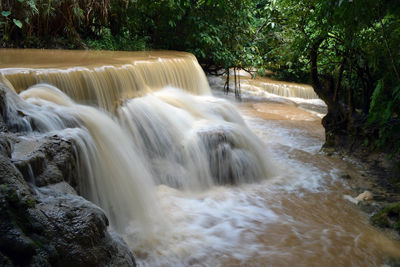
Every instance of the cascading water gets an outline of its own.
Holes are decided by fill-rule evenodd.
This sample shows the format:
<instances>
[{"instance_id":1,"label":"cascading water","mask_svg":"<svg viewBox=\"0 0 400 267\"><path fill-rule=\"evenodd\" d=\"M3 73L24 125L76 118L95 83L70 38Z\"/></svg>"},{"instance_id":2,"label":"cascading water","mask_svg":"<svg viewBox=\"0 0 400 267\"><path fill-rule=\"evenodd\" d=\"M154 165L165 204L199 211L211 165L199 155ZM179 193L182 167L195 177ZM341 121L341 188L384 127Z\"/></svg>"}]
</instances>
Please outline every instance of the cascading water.
<instances>
[{"instance_id":1,"label":"cascading water","mask_svg":"<svg viewBox=\"0 0 400 267\"><path fill-rule=\"evenodd\" d=\"M173 88L167 88L161 91L143 97L130 100L119 109L119 116L125 128L129 130L135 143L140 144L143 158L151 165L156 183L184 189L204 189L216 184L236 184L255 181L271 176L272 171L265 152L258 142L257 137L252 134L245 125L240 116L232 105L225 101L219 100L209 96L193 96Z\"/></svg>"},{"instance_id":2,"label":"cascading water","mask_svg":"<svg viewBox=\"0 0 400 267\"><path fill-rule=\"evenodd\" d=\"M273 80L269 78L265 77L258 77L257 79L253 79L247 72L241 71L237 73L240 75L240 83L241 87L248 95L255 96L268 96L273 95L288 98L312 99L319 100L318 96L310 85L293 83ZM223 88L225 83L224 80L227 78L219 76L213 76L209 79L211 85L217 87ZM231 73L230 80L230 88L234 88L234 80L233 73Z\"/></svg>"},{"instance_id":3,"label":"cascading water","mask_svg":"<svg viewBox=\"0 0 400 267\"><path fill-rule=\"evenodd\" d=\"M18 93L8 91L7 120L10 130L25 132L27 136L55 134L74 141L77 152L81 180L78 192L104 209L111 221L111 226L124 237L136 254L139 265L147 266L228 265L233 266L246 264L258 266L273 265L380 265L384 255L398 256L399 244L390 241L369 226L362 214L342 199L342 193L350 191L335 178L338 170L333 163L317 153L322 141L319 115L282 102L266 103L250 101L237 106L224 99L212 97L205 77L194 57L188 53L168 52L130 53L116 52L0 50L0 80Z\"/></svg>"},{"instance_id":4,"label":"cascading water","mask_svg":"<svg viewBox=\"0 0 400 267\"><path fill-rule=\"evenodd\" d=\"M204 74L195 57L189 53L137 52L102 52L88 51L26 50L22 53L17 49L0 50L0 65L3 65L1 72L18 93L38 83L48 83L58 88L77 101L98 106L112 112L126 99L144 95L155 90L161 89L168 85L197 94L210 94L209 86ZM22 66L18 62L25 62Z\"/></svg>"},{"instance_id":5,"label":"cascading water","mask_svg":"<svg viewBox=\"0 0 400 267\"><path fill-rule=\"evenodd\" d=\"M153 202L151 177L147 169L142 167L144 164L134 144L127 134L110 115L95 108L76 104L67 96L55 87L45 84L40 84L32 87L18 95L13 92L8 92L8 116L7 121L13 121L12 126L20 131L26 131L27 135L44 134L56 134L75 141L78 151L82 181L79 189L80 193L103 208L111 218L112 225L121 234L132 220L138 220L142 226L147 225L150 215L149 210ZM23 117L19 116L22 111ZM119 214L126 214L120 217Z\"/></svg>"}]
</instances>

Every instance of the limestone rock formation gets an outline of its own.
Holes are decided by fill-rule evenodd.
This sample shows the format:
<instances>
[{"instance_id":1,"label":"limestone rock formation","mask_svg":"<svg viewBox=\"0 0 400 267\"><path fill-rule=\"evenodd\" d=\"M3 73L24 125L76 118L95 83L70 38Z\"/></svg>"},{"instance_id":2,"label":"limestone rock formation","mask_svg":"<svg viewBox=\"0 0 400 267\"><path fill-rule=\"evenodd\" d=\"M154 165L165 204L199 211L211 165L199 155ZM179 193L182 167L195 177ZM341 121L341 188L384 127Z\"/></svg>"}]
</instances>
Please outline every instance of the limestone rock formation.
<instances>
[{"instance_id":1,"label":"limestone rock formation","mask_svg":"<svg viewBox=\"0 0 400 267\"><path fill-rule=\"evenodd\" d=\"M108 220L103 210L94 204L76 194L75 189L79 188L79 181L83 178L78 176L76 169L76 157L72 141L63 139L58 136L26 136L22 133L8 131L7 122L7 88L0 83L0 236L0 266L135 266L135 259L129 248L123 240L110 230Z\"/></svg>"}]
</instances>

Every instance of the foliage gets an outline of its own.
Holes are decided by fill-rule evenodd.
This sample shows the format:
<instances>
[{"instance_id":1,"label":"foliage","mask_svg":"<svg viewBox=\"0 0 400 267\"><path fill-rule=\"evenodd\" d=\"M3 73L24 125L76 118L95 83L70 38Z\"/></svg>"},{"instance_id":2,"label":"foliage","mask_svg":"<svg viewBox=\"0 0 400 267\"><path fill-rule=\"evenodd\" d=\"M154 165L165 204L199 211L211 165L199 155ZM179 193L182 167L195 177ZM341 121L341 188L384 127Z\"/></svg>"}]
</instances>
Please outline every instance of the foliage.
<instances>
[{"instance_id":1,"label":"foliage","mask_svg":"<svg viewBox=\"0 0 400 267\"><path fill-rule=\"evenodd\" d=\"M129 32L131 35L145 37L149 47L160 49L171 49L188 51L194 53L207 69L213 67L220 68L239 67L262 67L263 59L259 49L264 47L262 38L257 38L261 32L257 30L260 26L264 27L266 18L262 12L262 1L240 0L223 1L219 0L195 0L165 1L137 0L128 3L121 9L121 4L115 4L112 9L115 13L113 22L115 26L111 26L113 35L117 35L123 32Z\"/></svg>"},{"instance_id":2,"label":"foliage","mask_svg":"<svg viewBox=\"0 0 400 267\"><path fill-rule=\"evenodd\" d=\"M96 38L89 38L85 41L87 45L90 49L101 50L107 50L132 51L145 50L147 45L146 42L146 38L141 38L137 36L131 38L127 32L121 34L116 36L112 36L110 28L105 28L100 36Z\"/></svg>"},{"instance_id":3,"label":"foliage","mask_svg":"<svg viewBox=\"0 0 400 267\"><path fill-rule=\"evenodd\" d=\"M69 46L74 47L82 46L81 41L81 37L85 37L94 36L100 32L103 26L108 23L110 7L110 0L21 0L6 0L0 2L0 24L1 42L3 47L17 46L18 47L38 47L46 46L46 43L56 42L56 38L61 39L61 43L72 42Z\"/></svg>"},{"instance_id":4,"label":"foliage","mask_svg":"<svg viewBox=\"0 0 400 267\"><path fill-rule=\"evenodd\" d=\"M376 214L371 217L371 222L375 225L379 227L386 228L392 228L398 230L396 231L400 231L400 203L394 203L384 208Z\"/></svg>"},{"instance_id":5,"label":"foliage","mask_svg":"<svg viewBox=\"0 0 400 267\"><path fill-rule=\"evenodd\" d=\"M267 41L274 47L268 54L271 68L277 71L286 78L311 82L319 96L327 103L329 112L323 122L326 129L330 134L327 139L340 135L345 136L355 136L366 139L365 144L370 144L374 148L381 148L390 152L400 152L400 121L398 117L400 110L400 78L399 74L400 60L400 6L394 1L372 0L358 1L336 0L332 1L314 0L297 1L291 0L280 0L272 3L275 11L273 19L277 26L274 33L275 37Z\"/></svg>"},{"instance_id":6,"label":"foliage","mask_svg":"<svg viewBox=\"0 0 400 267\"><path fill-rule=\"evenodd\" d=\"M327 134L327 143L339 136L352 137L373 149L384 149L391 153L400 153L400 25L400 7L397 0L334 0L330 1L318 0L169 0L4 0L0 2L0 47L52 47L121 50L168 49L189 51L195 54L206 71L215 72L232 68L257 69L261 75L268 69L274 71L279 78L312 83L317 93L328 105L328 114L323 121Z\"/></svg>"},{"instance_id":7,"label":"foliage","mask_svg":"<svg viewBox=\"0 0 400 267\"><path fill-rule=\"evenodd\" d=\"M1 17L0 29L2 34L1 41L3 47L27 47L66 46L70 48L88 47L95 49L124 50L141 50L149 48L182 50L194 53L206 68L255 67L263 67L263 55L266 50L262 29L269 27L267 1L235 0L224 1L218 0L181 0L177 1L169 0L104 0L100 1L88 0L19 0L17 1L2 1L0 5Z\"/></svg>"}]
</instances>

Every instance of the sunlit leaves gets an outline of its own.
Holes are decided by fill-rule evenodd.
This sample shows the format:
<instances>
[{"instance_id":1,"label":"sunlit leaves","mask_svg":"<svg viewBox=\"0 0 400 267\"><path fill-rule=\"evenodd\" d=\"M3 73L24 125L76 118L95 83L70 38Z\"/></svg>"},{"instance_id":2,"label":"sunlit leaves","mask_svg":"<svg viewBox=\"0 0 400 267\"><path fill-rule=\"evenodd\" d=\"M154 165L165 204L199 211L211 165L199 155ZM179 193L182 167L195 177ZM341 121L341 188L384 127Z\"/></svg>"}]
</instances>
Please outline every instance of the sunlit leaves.
<instances>
[{"instance_id":1,"label":"sunlit leaves","mask_svg":"<svg viewBox=\"0 0 400 267\"><path fill-rule=\"evenodd\" d=\"M18 28L22 28L22 22L20 20L14 19L13 18L13 22Z\"/></svg>"},{"instance_id":2,"label":"sunlit leaves","mask_svg":"<svg viewBox=\"0 0 400 267\"><path fill-rule=\"evenodd\" d=\"M7 17L11 14L11 11L3 11L1 12L2 16Z\"/></svg>"}]
</instances>

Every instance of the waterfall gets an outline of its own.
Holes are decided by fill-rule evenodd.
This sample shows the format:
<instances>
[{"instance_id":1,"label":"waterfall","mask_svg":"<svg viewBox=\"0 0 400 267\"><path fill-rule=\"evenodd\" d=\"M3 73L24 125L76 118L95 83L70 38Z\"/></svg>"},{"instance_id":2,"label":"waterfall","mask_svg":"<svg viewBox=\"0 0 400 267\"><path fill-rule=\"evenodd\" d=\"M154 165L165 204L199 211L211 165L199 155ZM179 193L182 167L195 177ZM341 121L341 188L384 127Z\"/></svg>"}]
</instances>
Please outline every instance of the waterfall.
<instances>
[{"instance_id":1,"label":"waterfall","mask_svg":"<svg viewBox=\"0 0 400 267\"><path fill-rule=\"evenodd\" d=\"M57 88L46 84L38 84L17 95L13 92L8 92L7 112L9 124L20 132L24 132L28 135L33 134L55 134L74 141L78 154L78 163L81 181L78 190L83 196L97 204L105 210L111 221L112 227L120 233L123 233L130 223L135 222L141 226L142 232L146 229L149 221L155 221L154 216L159 214L155 209L153 193L153 183L148 168L144 168L145 165L134 142L130 139L128 133L121 127L113 116L97 108L77 104ZM17 116L23 112L23 116Z\"/></svg>"},{"instance_id":2,"label":"waterfall","mask_svg":"<svg viewBox=\"0 0 400 267\"><path fill-rule=\"evenodd\" d=\"M124 128L130 132L132 138L142 151L141 155L151 166L155 184L163 184L177 188L196 190L203 189L216 184L236 184L257 181L267 177L271 174L271 170L266 153L258 139L246 126L232 104L226 101L209 96L194 96L174 88L167 88L140 98L131 99L119 109L118 114Z\"/></svg>"},{"instance_id":3,"label":"waterfall","mask_svg":"<svg viewBox=\"0 0 400 267\"><path fill-rule=\"evenodd\" d=\"M151 232L166 232L167 222L162 223L163 217L154 196L156 185L163 185L181 190L201 191L216 185L230 185L257 181L269 177L272 171L265 148L255 135L249 130L234 106L227 101L212 97L206 78L194 56L188 53L168 52L129 53L125 52L105 52L13 50L0 50L2 57L0 64L0 80L14 90L9 92L6 119L11 130L33 134L55 134L72 140L78 153L78 165L81 179L79 193L103 208L110 219L112 227L134 243L151 239Z\"/></svg>"},{"instance_id":4,"label":"waterfall","mask_svg":"<svg viewBox=\"0 0 400 267\"><path fill-rule=\"evenodd\" d=\"M319 99L312 86L307 84L299 84L291 82L282 81L274 80L270 78L265 77L261 77L253 78L243 71L241 71L240 83L243 93L249 94L253 96L263 96L271 94L277 96L288 98L295 98L311 100ZM223 88L227 78L220 76L210 76L209 79L210 83L215 87ZM230 88L234 88L234 82L231 74L230 83Z\"/></svg>"},{"instance_id":5,"label":"waterfall","mask_svg":"<svg viewBox=\"0 0 400 267\"><path fill-rule=\"evenodd\" d=\"M181 52L165 52L161 51L145 52L80 51L38 50L27 49L22 51L17 49L0 49L0 71L18 93L38 83L48 83L58 88L76 101L87 104L95 105L112 112L126 99L142 96L150 92L169 86L180 88L195 94L210 94L209 86L205 75L193 54Z\"/></svg>"},{"instance_id":6,"label":"waterfall","mask_svg":"<svg viewBox=\"0 0 400 267\"><path fill-rule=\"evenodd\" d=\"M313 265L317 256L323 264L337 261L342 265L383 265L382 254L387 252L398 256L398 245L385 239L368 225L364 215L360 215L341 195L350 189L335 177L341 172L336 167L337 161L318 153L323 134L310 129L320 125L318 116L294 106L273 102L250 102L238 104L247 120L242 118L234 104L226 100L212 96L204 74L193 55L186 53L161 51L140 53L122 52L14 50L0 49L0 82L6 85L6 106L2 112L9 131L17 133L13 138L26 140L14 146L14 156L40 147L41 142L35 143L34 148L24 148L29 141L43 140L54 135L72 142L78 177L75 189L79 194L101 207L109 218L111 227L125 239L135 253L138 266L241 265ZM263 85L255 85L247 90L254 90L255 95L264 94ZM255 113L276 118L270 120L247 115ZM248 128L247 123L262 137L263 142ZM28 170L30 179L34 180L35 172ZM304 93L300 87L295 97ZM280 162L274 165L270 158ZM284 83L276 82L280 86L285 88ZM312 92L305 88L305 95ZM263 141L268 143L269 151Z\"/></svg>"}]
</instances>

